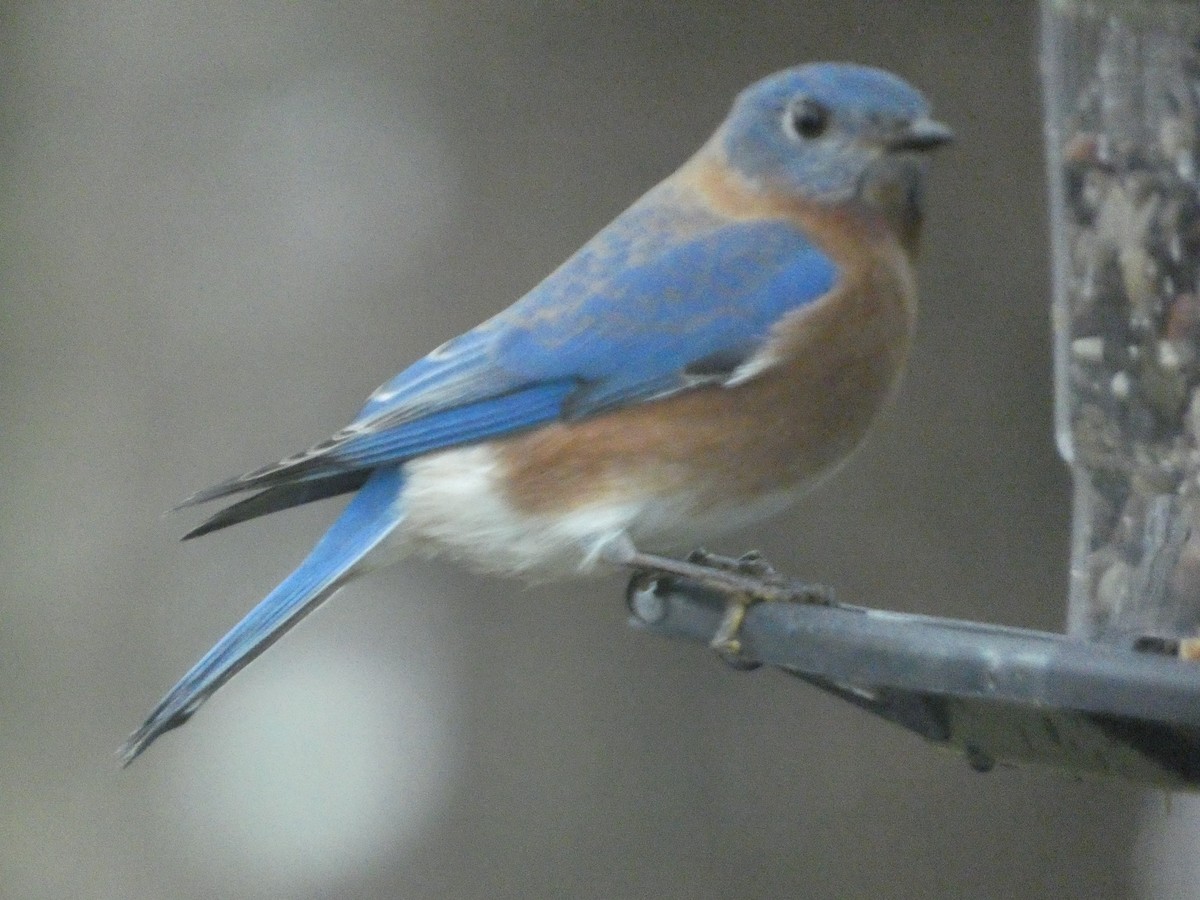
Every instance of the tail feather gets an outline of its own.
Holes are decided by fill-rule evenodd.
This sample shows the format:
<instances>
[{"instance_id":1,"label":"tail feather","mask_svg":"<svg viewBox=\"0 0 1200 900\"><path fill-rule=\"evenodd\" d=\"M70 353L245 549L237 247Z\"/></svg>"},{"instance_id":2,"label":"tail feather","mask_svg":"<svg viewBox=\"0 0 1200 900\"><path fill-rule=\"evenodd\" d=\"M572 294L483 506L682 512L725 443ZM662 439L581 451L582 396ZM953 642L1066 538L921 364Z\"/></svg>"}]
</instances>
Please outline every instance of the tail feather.
<instances>
[{"instance_id":1,"label":"tail feather","mask_svg":"<svg viewBox=\"0 0 1200 900\"><path fill-rule=\"evenodd\" d=\"M257 657L356 574L361 560L399 524L404 514L399 500L404 477L398 466L376 470L343 513L300 566L279 585L201 659L165 696L139 729L134 732L118 752L126 766L163 733L183 724L210 695Z\"/></svg>"},{"instance_id":2,"label":"tail feather","mask_svg":"<svg viewBox=\"0 0 1200 900\"><path fill-rule=\"evenodd\" d=\"M322 479L281 485L264 490L250 497L225 507L185 534L180 540L189 540L248 520L296 506L340 495L360 488L370 475L370 471L353 471Z\"/></svg>"}]
</instances>

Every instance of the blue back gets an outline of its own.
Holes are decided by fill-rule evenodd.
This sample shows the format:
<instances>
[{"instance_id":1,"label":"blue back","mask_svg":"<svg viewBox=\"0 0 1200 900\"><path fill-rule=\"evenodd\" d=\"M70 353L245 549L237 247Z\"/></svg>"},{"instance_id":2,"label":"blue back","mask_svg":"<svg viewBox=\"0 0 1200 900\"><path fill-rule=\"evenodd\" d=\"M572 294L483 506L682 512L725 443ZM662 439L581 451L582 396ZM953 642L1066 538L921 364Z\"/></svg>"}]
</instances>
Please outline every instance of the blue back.
<instances>
[{"instance_id":1,"label":"blue back","mask_svg":"<svg viewBox=\"0 0 1200 900\"><path fill-rule=\"evenodd\" d=\"M730 222L679 198L668 182L636 203L515 305L431 353L377 390L332 455L358 466L397 460L456 443L448 432L460 421L475 441L568 415L577 416L665 395L695 384L689 365L718 357L736 360L753 354L782 316L829 292L838 277L834 264L787 221Z\"/></svg>"}]
</instances>

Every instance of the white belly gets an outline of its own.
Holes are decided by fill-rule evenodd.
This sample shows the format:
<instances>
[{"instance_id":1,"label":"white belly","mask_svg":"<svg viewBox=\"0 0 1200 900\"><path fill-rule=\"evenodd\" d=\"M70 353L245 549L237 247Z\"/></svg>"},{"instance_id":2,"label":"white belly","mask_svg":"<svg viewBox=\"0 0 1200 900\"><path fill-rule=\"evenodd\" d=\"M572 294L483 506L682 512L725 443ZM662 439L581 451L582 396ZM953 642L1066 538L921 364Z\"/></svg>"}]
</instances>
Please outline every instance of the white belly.
<instances>
[{"instance_id":1,"label":"white belly","mask_svg":"<svg viewBox=\"0 0 1200 900\"><path fill-rule=\"evenodd\" d=\"M592 569L600 546L619 535L626 535L642 550L675 551L775 513L789 505L803 489L775 494L729 509L702 509L694 494L666 496L647 493L631 483L626 490L609 490L603 499L562 514L529 514L513 507L499 482L502 475L496 454L487 443L433 454L408 462L404 500L406 518L388 540L390 553L416 552L445 555L481 571L522 575L536 579L577 574Z\"/></svg>"}]
</instances>

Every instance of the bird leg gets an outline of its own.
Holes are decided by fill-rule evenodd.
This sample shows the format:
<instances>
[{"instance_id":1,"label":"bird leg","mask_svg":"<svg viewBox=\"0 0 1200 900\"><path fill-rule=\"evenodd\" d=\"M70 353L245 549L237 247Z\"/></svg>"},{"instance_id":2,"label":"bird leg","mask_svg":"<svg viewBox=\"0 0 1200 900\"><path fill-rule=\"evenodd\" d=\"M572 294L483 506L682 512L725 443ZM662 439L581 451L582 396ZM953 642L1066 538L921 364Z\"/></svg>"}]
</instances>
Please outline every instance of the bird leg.
<instances>
[{"instance_id":1,"label":"bird leg","mask_svg":"<svg viewBox=\"0 0 1200 900\"><path fill-rule=\"evenodd\" d=\"M645 574L670 576L686 580L717 591L725 598L725 611L710 644L728 663L740 668L754 668L758 663L748 663L740 657L742 647L739 634L749 608L759 602L793 602L833 605L833 592L826 586L793 581L780 574L756 550L736 558L717 555L699 548L682 560L641 552L625 534L604 542L596 551L597 558Z\"/></svg>"}]
</instances>

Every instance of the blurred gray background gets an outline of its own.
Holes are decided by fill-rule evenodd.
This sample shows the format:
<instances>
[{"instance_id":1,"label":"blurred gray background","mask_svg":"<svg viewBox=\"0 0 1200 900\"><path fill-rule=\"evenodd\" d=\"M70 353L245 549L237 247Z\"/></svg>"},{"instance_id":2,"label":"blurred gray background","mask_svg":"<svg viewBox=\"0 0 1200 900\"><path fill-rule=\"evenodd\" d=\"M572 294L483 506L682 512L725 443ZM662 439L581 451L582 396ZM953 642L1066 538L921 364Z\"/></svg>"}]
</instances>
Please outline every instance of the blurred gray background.
<instances>
[{"instance_id":1,"label":"blurred gray background","mask_svg":"<svg viewBox=\"0 0 1200 900\"><path fill-rule=\"evenodd\" d=\"M348 421L370 389L434 346L508 304L705 139L741 86L777 68L817 58L850 59L891 68L922 87L961 139L938 159L930 197L919 339L904 390L864 451L795 514L716 545L730 553L757 546L788 572L833 583L848 602L1054 629L1064 622L1069 482L1052 446L1046 230L1034 4L955 0L650 4L629 2L159 3L5 3L0 21L3 251L2 614L0 661L0 895L13 898L408 897L1059 897L1189 896L1138 872L1169 865L1160 840L1190 808L1127 787L1010 770L982 776L910 737L774 673L734 674L700 648L661 642L626 628L621 579L534 589L418 562L358 582L230 685L189 725L122 772L113 751L164 690L300 558L336 512L333 503L270 518L182 546L174 540L196 517L161 514L194 489L305 446Z\"/></svg>"}]
</instances>

